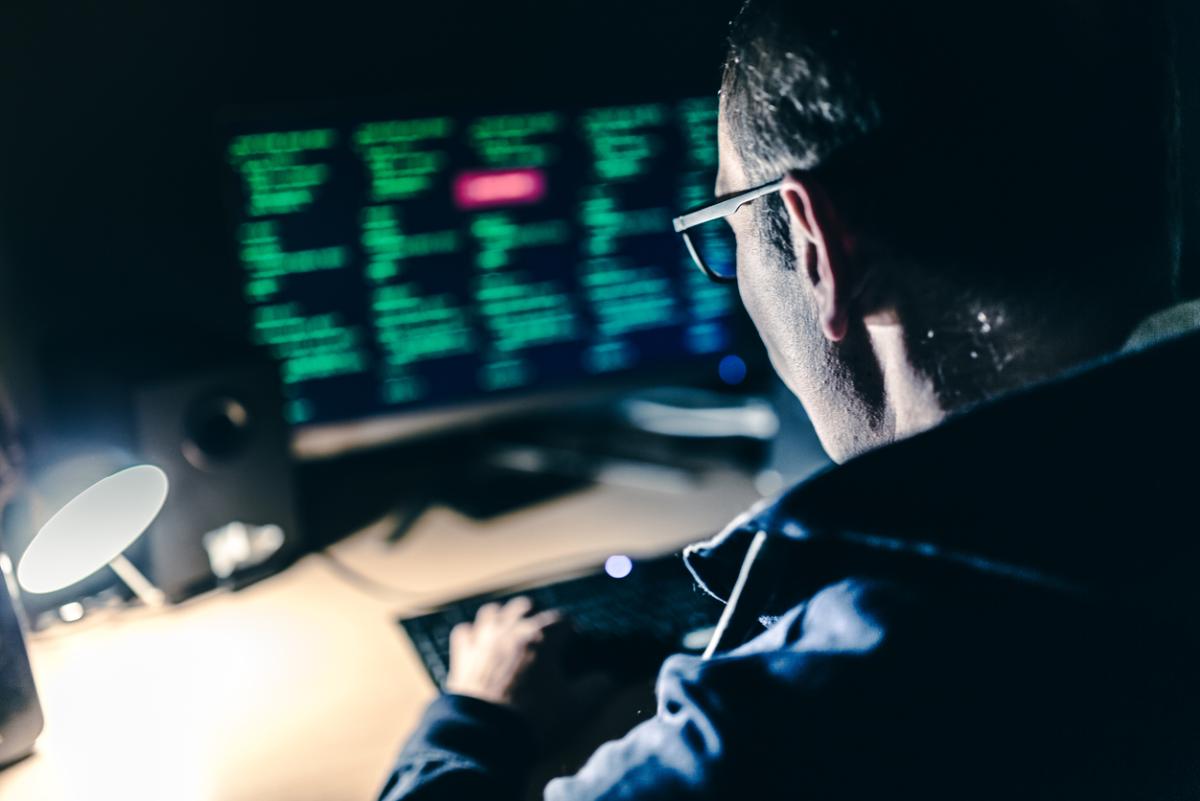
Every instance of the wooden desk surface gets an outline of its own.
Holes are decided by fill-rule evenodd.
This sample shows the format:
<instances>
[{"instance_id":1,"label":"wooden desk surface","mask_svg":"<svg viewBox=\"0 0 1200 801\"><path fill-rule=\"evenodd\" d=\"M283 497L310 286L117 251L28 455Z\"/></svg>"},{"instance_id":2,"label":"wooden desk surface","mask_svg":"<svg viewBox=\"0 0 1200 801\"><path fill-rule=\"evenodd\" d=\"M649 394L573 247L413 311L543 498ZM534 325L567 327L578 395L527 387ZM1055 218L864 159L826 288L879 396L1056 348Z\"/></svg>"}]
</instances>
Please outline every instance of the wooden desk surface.
<instances>
[{"instance_id":1,"label":"wooden desk surface","mask_svg":"<svg viewBox=\"0 0 1200 801\"><path fill-rule=\"evenodd\" d=\"M308 556L283 573L237 593L214 593L165 610L132 609L33 635L29 648L47 722L35 756L0 773L0 799L11 801L373 801L401 741L435 692L417 657L393 621L397 615L433 602L597 563L610 553L645 555L664 552L713 532L757 497L745 476L721 473L677 493L600 486L485 523L476 523L439 507L431 510L399 544L385 545L387 521L358 533L333 548L342 562L407 593L374 597L348 583L320 556Z\"/></svg>"}]
</instances>

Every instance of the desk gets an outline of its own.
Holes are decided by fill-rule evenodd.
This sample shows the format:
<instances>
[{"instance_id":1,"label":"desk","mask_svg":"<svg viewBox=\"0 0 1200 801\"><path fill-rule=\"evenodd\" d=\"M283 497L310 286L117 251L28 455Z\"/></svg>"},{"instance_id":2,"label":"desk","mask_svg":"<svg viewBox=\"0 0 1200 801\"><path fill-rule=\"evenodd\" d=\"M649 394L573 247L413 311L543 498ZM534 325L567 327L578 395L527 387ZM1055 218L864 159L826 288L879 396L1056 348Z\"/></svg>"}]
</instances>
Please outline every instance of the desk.
<instances>
[{"instance_id":1,"label":"desk","mask_svg":"<svg viewBox=\"0 0 1200 801\"><path fill-rule=\"evenodd\" d=\"M320 556L309 555L284 572L237 593L214 593L165 610L134 609L33 635L29 648L47 722L35 756L0 773L0 799L10 801L369 801L375 797L399 746L434 691L416 655L393 621L398 615L436 601L597 563L613 552L643 555L665 552L713 532L756 498L747 477L719 472L677 492L599 486L484 523L473 522L443 508L432 508L399 544L385 545L388 520L357 533L332 548L341 561L406 593L387 598L351 585Z\"/></svg>"}]
</instances>

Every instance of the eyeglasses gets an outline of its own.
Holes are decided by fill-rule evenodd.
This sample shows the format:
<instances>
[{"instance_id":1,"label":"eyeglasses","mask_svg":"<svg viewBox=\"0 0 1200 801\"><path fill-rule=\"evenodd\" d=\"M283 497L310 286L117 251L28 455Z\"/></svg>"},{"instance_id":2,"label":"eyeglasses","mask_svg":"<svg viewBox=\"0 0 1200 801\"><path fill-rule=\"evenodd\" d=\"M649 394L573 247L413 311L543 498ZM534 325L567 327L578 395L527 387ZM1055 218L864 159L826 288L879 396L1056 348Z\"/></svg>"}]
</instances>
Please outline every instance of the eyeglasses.
<instances>
[{"instance_id":1,"label":"eyeglasses","mask_svg":"<svg viewBox=\"0 0 1200 801\"><path fill-rule=\"evenodd\" d=\"M783 187L783 177L762 185L712 201L673 219L674 230L680 233L691 257L704 275L718 283L736 283L736 250L732 243L732 232L728 225L704 225L708 223L721 222L755 199L777 192Z\"/></svg>"}]
</instances>

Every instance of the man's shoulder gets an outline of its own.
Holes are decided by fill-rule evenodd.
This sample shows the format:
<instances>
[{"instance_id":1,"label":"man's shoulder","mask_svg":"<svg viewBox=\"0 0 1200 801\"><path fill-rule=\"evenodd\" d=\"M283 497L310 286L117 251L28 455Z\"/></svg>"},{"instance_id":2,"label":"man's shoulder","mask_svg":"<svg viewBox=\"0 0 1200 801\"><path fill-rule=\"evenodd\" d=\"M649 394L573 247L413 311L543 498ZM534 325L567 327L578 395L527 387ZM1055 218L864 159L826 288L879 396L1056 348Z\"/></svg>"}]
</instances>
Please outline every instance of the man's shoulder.
<instances>
[{"instance_id":1,"label":"man's shoulder","mask_svg":"<svg viewBox=\"0 0 1200 801\"><path fill-rule=\"evenodd\" d=\"M808 694L819 683L834 685L846 680L838 671L847 669L860 676L865 669L879 674L872 684L903 682L908 668L934 673L933 660L956 661L948 652L975 638L999 642L1000 629L1012 629L1016 619L1026 614L1035 619L1032 602L1016 588L1007 600L993 592L977 597L962 596L958 591L869 576L855 576L827 584L782 615L766 622L765 630L742 645L707 660L682 654L669 658L659 676L659 693L676 688L688 695L701 686L706 694L727 690L743 698L756 695L777 706L793 686Z\"/></svg>"},{"instance_id":2,"label":"man's shoulder","mask_svg":"<svg viewBox=\"0 0 1200 801\"><path fill-rule=\"evenodd\" d=\"M761 781L787 780L787 765L802 757L809 768L824 775L811 777L816 784L837 785L839 772L862 770L864 759L886 774L888 765L915 782L923 762L928 769L943 759L974 760L977 768L992 759L986 753L956 754L961 733L968 731L976 748L1008 749L1010 756L1028 751L1014 736L1041 741L1023 727L1035 713L1050 729L1074 731L1086 681L1069 682L1098 640L1084 636L1091 623L1070 628L1073 617L1087 618L1086 611L1062 609L1055 600L1037 601L1015 584L1010 593L980 592L973 597L900 581L862 576L827 584L744 645L708 660L676 655L664 664L658 683L660 713L686 722L714 743L713 757L738 775L770 764ZM864 775L862 789L878 789Z\"/></svg>"},{"instance_id":3,"label":"man's shoulder","mask_svg":"<svg viewBox=\"0 0 1200 801\"><path fill-rule=\"evenodd\" d=\"M696 664L715 664L787 651L803 654L814 651L833 653L867 654L890 646L898 636L928 640L960 641L966 630L1001 629L1007 634L1031 631L1042 626L1062 627L1070 621L1106 614L1079 600L1039 590L1020 582L985 581L974 577L958 576L921 580L873 575L851 575L820 587L779 616L763 617L764 631L743 644L709 660L694 660Z\"/></svg>"}]
</instances>

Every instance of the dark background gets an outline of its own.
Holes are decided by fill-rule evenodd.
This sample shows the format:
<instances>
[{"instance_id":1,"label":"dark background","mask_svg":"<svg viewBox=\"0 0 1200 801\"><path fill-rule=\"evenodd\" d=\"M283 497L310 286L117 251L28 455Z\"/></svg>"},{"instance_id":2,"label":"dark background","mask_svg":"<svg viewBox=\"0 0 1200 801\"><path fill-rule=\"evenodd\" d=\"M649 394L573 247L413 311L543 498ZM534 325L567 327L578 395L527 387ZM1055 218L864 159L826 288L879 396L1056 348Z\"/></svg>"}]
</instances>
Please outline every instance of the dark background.
<instances>
[{"instance_id":1,"label":"dark background","mask_svg":"<svg viewBox=\"0 0 1200 801\"><path fill-rule=\"evenodd\" d=\"M0 258L8 271L6 293L11 361L23 362L46 394L46 373L69 372L75 364L129 374L159 370L162 364L215 360L244 343L247 325L224 205L219 125L223 111L249 106L389 99L418 108L606 102L684 91L716 92L727 24L737 3L646 0L525 2L247 2L243 3L81 2L6 4L0 38Z\"/></svg>"},{"instance_id":2,"label":"dark background","mask_svg":"<svg viewBox=\"0 0 1200 801\"><path fill-rule=\"evenodd\" d=\"M46 373L69 373L73 365L132 374L162 370L160 365L215 361L244 346L247 323L224 205L218 126L222 111L245 106L393 99L397 108L545 105L618 101L675 93L716 91L728 22L737 0L652 0L476 2L445 0L433 2L174 2L9 0L0 14L0 356L9 381L57 395ZM1199 11L1183 0L1175 0L1186 142L1200 97L1200 51L1191 45ZM1191 188L1200 166L1194 149L1184 149L1186 223L1200 217L1200 197ZM1188 295L1200 294L1200 270L1188 266L1183 283ZM1193 262L1190 240L1184 239L1184 261Z\"/></svg>"}]
</instances>

